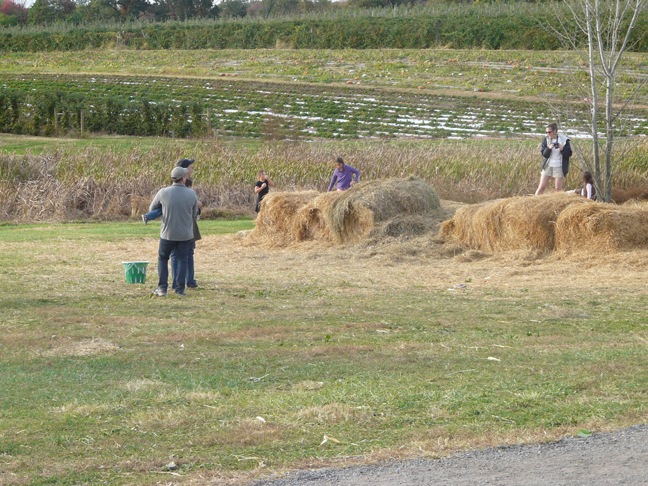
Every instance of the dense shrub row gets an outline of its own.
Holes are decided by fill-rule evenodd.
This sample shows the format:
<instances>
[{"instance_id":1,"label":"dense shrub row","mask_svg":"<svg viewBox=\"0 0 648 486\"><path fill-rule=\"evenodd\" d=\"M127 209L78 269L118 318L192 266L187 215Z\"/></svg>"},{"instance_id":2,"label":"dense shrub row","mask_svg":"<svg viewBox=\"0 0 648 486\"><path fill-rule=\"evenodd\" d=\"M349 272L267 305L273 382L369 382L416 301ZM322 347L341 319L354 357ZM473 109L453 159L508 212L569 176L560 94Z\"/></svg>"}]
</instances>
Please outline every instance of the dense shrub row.
<instances>
[{"instance_id":1,"label":"dense shrub row","mask_svg":"<svg viewBox=\"0 0 648 486\"><path fill-rule=\"evenodd\" d=\"M5 133L41 135L53 135L57 129L62 133L72 131L81 131L82 112L85 131L142 136L156 135L161 136L171 135L179 137L195 136L203 134L207 128L207 123L203 119L203 105L198 102L154 102L144 98L132 99L110 96L89 100L83 94L59 91L30 94L24 92L0 90L0 132ZM55 121L55 113L59 114Z\"/></svg>"},{"instance_id":2,"label":"dense shrub row","mask_svg":"<svg viewBox=\"0 0 648 486\"><path fill-rule=\"evenodd\" d=\"M77 50L120 46L131 49L176 49L273 48L279 45L296 48L325 48L329 49L348 48L360 49L379 48L430 48L438 45L460 48L513 49L545 50L558 48L560 42L531 15L512 13L490 16L468 13L462 15L428 15L404 17L370 17L331 19L314 19L236 22L221 22L190 24L151 24L138 27L131 26L120 32L99 27L74 29L59 33L40 32L0 33L0 51L38 51ZM648 49L648 39L644 39L639 46L640 51ZM642 32L642 25L635 30Z\"/></svg>"}]
</instances>

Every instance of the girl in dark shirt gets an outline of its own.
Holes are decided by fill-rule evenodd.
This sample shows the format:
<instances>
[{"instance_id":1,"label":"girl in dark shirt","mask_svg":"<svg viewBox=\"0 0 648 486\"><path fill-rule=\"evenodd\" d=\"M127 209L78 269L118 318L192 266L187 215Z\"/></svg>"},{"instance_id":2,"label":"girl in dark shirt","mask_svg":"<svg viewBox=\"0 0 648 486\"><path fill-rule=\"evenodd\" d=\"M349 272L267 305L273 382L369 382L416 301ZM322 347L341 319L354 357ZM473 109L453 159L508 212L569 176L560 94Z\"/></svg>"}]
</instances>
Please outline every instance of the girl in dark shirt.
<instances>
[{"instance_id":1,"label":"girl in dark shirt","mask_svg":"<svg viewBox=\"0 0 648 486\"><path fill-rule=\"evenodd\" d=\"M258 179L255 185L255 192L257 196L255 211L257 214L260 210L260 205L263 198L267 195L269 191L269 187L274 187L275 184L267 177L266 172L262 170L258 172Z\"/></svg>"}]
</instances>

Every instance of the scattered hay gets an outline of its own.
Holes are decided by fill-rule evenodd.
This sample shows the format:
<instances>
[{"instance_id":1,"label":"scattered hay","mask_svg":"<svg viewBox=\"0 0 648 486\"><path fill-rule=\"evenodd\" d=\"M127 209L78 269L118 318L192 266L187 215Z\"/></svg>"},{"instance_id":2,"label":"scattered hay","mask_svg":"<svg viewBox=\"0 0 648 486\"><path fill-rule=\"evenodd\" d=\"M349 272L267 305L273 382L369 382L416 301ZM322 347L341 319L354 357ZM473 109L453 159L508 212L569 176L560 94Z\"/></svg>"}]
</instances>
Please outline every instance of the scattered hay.
<instances>
[{"instance_id":1,"label":"scattered hay","mask_svg":"<svg viewBox=\"0 0 648 486\"><path fill-rule=\"evenodd\" d=\"M41 355L49 357L76 356L74 357L88 356L101 353L114 351L120 348L111 342L96 337L96 339L86 340L79 342L75 342L56 347L43 352Z\"/></svg>"},{"instance_id":2,"label":"scattered hay","mask_svg":"<svg viewBox=\"0 0 648 486\"><path fill-rule=\"evenodd\" d=\"M368 419L369 414L366 410L353 407L346 404L338 403L332 403L327 405L310 407L300 410L296 415L298 420L314 423L328 424L333 423L342 423L352 421L364 421Z\"/></svg>"},{"instance_id":3,"label":"scattered hay","mask_svg":"<svg viewBox=\"0 0 648 486\"><path fill-rule=\"evenodd\" d=\"M324 382L317 382L309 380L307 380L299 383L293 386L292 388L296 390L316 390L321 388L324 386Z\"/></svg>"},{"instance_id":4,"label":"scattered hay","mask_svg":"<svg viewBox=\"0 0 648 486\"><path fill-rule=\"evenodd\" d=\"M561 193L555 193L540 196L518 197L504 199L463 207L457 210L454 217L441 225L441 233L444 237L462 242L473 248L486 252L502 251L529 248L545 251L553 250L555 243L555 227L559 214L568 207L595 204L591 201L571 194Z\"/></svg>"},{"instance_id":5,"label":"scattered hay","mask_svg":"<svg viewBox=\"0 0 648 486\"><path fill-rule=\"evenodd\" d=\"M130 392L137 392L141 390L146 391L150 390L153 386L155 388L160 387L165 385L158 381L154 381L147 379L139 379L137 380L133 380L129 381L124 385L126 389Z\"/></svg>"},{"instance_id":6,"label":"scattered hay","mask_svg":"<svg viewBox=\"0 0 648 486\"><path fill-rule=\"evenodd\" d=\"M562 251L587 250L599 253L623 250L642 249L648 248L648 205L643 204L618 206L602 203L580 205L568 208L560 214L556 224L556 249Z\"/></svg>"},{"instance_id":7,"label":"scattered hay","mask_svg":"<svg viewBox=\"0 0 648 486\"><path fill-rule=\"evenodd\" d=\"M457 262L472 262L481 260L490 256L490 255L484 253L478 250L470 250L463 253L460 253L454 257Z\"/></svg>"}]
</instances>

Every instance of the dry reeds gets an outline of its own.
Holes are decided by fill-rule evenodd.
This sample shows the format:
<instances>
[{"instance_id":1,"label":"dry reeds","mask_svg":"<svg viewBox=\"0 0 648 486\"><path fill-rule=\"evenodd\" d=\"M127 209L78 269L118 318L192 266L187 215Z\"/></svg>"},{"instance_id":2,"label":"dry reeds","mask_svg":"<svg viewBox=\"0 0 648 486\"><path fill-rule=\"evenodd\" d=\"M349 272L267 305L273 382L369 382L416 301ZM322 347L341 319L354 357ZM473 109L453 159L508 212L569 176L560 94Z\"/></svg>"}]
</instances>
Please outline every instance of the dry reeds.
<instances>
[{"instance_id":1,"label":"dry reeds","mask_svg":"<svg viewBox=\"0 0 648 486\"><path fill-rule=\"evenodd\" d=\"M324 190L327 186L333 169L332 164L340 149L338 145L271 142L258 145L158 141L154 144L122 149L99 145L81 149L71 147L37 155L31 154L22 155L0 154L0 221L34 221L85 218L125 218L144 209L142 204L132 205L133 197L151 200L158 189L170 183L169 174L176 161L187 156L196 159L194 170L195 190L204 206L251 211L254 206L254 182L257 171L262 167L283 191ZM419 142L408 144L390 142L344 143L345 160L360 170L363 180L381 180L413 176L435 187L439 195L447 199L471 202L526 194L534 190L537 183L539 154L536 141L510 140L504 144L494 140L451 141ZM647 197L647 192L621 194L617 189L648 184L645 156L648 151L648 143L642 143L615 168L613 199L618 202ZM578 171L571 171L565 185L573 183ZM493 149L499 154L497 163L492 161Z\"/></svg>"},{"instance_id":2,"label":"dry reeds","mask_svg":"<svg viewBox=\"0 0 648 486\"><path fill-rule=\"evenodd\" d=\"M565 251L590 251L602 253L624 250L643 249L648 248L648 204L618 206L602 203L591 204L574 206L567 208L560 214L556 223L556 250Z\"/></svg>"},{"instance_id":3,"label":"dry reeds","mask_svg":"<svg viewBox=\"0 0 648 486\"><path fill-rule=\"evenodd\" d=\"M589 200L575 195L562 193L554 193L540 196L519 197L503 199L460 208L452 219L441 225L441 233L444 237L457 240L473 248L489 252L531 248L547 252L555 247L555 227L559 214L569 206L592 204Z\"/></svg>"}]
</instances>

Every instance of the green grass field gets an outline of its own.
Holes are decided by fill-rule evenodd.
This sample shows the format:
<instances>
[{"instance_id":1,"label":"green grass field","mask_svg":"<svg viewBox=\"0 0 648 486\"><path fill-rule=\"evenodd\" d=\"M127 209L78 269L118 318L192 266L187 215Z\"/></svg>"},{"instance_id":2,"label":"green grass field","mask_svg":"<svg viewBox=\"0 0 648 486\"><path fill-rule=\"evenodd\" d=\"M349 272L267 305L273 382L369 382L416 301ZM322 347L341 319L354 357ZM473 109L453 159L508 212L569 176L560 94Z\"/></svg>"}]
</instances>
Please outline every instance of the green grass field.
<instances>
[{"instance_id":1,"label":"green grass field","mask_svg":"<svg viewBox=\"0 0 648 486\"><path fill-rule=\"evenodd\" d=\"M648 324L644 312L648 299L639 273L646 264L643 256L601 262L594 271L575 259L506 260L495 256L477 260L400 252L399 247L278 251L242 247L220 234L251 228L251 220L231 222L201 221L203 237L196 254L198 289L185 298L153 299L158 226L139 223L0 225L0 295L0 484L149 484L214 480L236 482L286 468L377 461L392 457L437 456L453 450L514 442L550 440L585 428L603 430L646 421ZM126 285L121 261L151 260L147 285ZM163 467L172 460L180 466L173 477ZM354 256L341 266L338 258L349 253Z\"/></svg>"},{"instance_id":2,"label":"green grass field","mask_svg":"<svg viewBox=\"0 0 648 486\"><path fill-rule=\"evenodd\" d=\"M150 192L167 183L167 171L180 157L195 156L197 189L207 204L248 205L255 172L265 168L281 189L327 187L335 157L341 154L369 180L413 175L431 183L445 199L473 201L531 193L538 178L537 138L543 126L497 119L515 128L518 138L455 140L403 140L287 142L229 137L188 141L106 135L52 138L0 135L3 212L0 238L0 485L160 484L237 483L292 468L379 462L390 458L427 457L494 445L553 440L581 429L608 430L648 421L646 252L611 255L485 255L427 239L390 241L353 247L274 249L246 247L229 234L253 228L253 220L203 221L196 256L198 289L185 298L154 299L159 224L126 221L136 195L146 202ZM562 52L452 51L123 51L19 54L4 53L0 65L4 77L63 73L216 77L221 84L270 80L281 92L312 93L352 83L386 93L384 100L430 91L461 105L495 100L523 113L533 97L544 92L550 100L573 95L564 87L578 60ZM614 183L624 187L646 184L646 144L641 144L618 164ZM127 285L121 261L151 261L146 285ZM621 89L631 89L645 72L644 55L630 55ZM122 218L120 222L79 222L80 217ZM20 219L75 222L15 224ZM579 170L576 164L567 182L573 186ZM164 468L172 460L180 467L174 472Z\"/></svg>"},{"instance_id":3,"label":"green grass field","mask_svg":"<svg viewBox=\"0 0 648 486\"><path fill-rule=\"evenodd\" d=\"M167 50L161 51L93 50L43 53L5 53L0 61L0 70L4 73L78 73L192 77L211 78L234 74L248 79L292 82L326 83L350 81L361 85L390 88L417 88L421 85L430 89L484 90L505 93L513 97L545 94L573 96L570 90L575 80L583 80L574 74L580 70L583 60L578 54L566 51L541 51L426 49L333 50L317 49L256 49L252 50ZM639 86L647 70L645 53L627 53L622 61L626 72L619 80L619 95ZM647 96L644 85L639 96Z\"/></svg>"}]
</instances>

